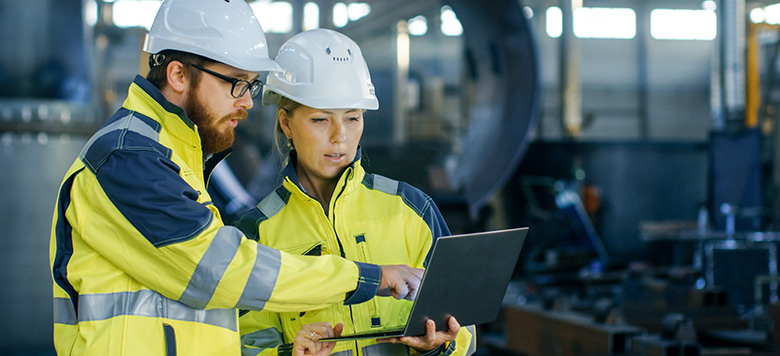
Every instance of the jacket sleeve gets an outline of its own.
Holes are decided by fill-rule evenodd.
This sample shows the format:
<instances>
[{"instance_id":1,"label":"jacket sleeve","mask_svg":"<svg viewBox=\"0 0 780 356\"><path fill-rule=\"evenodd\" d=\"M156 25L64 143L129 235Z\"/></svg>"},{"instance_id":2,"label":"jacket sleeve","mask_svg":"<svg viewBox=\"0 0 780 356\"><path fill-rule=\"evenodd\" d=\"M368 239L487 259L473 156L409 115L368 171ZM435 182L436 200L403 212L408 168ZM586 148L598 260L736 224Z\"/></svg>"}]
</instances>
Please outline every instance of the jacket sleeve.
<instances>
[{"instance_id":1,"label":"jacket sleeve","mask_svg":"<svg viewBox=\"0 0 780 356\"><path fill-rule=\"evenodd\" d=\"M258 310L286 311L322 308L331 303L343 302L349 297L349 303L368 301L375 293L382 275L379 266L352 262L338 257L320 258L291 255L259 244L244 237L237 228L222 225L217 209L210 202L197 200L205 191L197 191L180 176L180 168L165 156L150 150L117 150L95 171L96 183L88 179L82 180L73 201L77 207L70 218L83 220L81 235L91 248L142 284L170 298L196 308L235 308Z\"/></svg>"},{"instance_id":2,"label":"jacket sleeve","mask_svg":"<svg viewBox=\"0 0 780 356\"><path fill-rule=\"evenodd\" d=\"M448 236L451 234L449 229L443 216L432 198L417 188L410 185L404 182L399 182L397 194L403 197L403 203L413 212L405 215L406 217L404 224L406 240L410 251L416 251L416 259L417 265L426 267L433 245L438 238L442 236Z\"/></svg>"},{"instance_id":3,"label":"jacket sleeve","mask_svg":"<svg viewBox=\"0 0 780 356\"><path fill-rule=\"evenodd\" d=\"M476 350L476 330L475 325L470 325L466 326L462 326L453 344L452 342L447 344L447 348L441 353L442 355L463 356L468 356L473 354Z\"/></svg>"}]
</instances>

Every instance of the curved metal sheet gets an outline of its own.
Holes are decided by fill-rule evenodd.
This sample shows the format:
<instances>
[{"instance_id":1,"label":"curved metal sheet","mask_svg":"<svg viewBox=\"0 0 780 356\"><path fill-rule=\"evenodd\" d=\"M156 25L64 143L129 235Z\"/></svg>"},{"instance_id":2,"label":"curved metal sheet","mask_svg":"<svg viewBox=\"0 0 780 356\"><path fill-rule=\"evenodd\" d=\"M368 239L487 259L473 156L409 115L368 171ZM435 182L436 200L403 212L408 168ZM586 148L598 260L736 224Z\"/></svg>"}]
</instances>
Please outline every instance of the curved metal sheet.
<instances>
[{"instance_id":1,"label":"curved metal sheet","mask_svg":"<svg viewBox=\"0 0 780 356\"><path fill-rule=\"evenodd\" d=\"M451 181L463 190L472 215L484 207L506 183L516 170L532 139L536 126L540 104L540 84L535 39L527 20L518 1L514 0L491 1L488 6L484 2L469 0L447 0L447 4L456 12L464 30L464 37L467 49L466 60L475 88L469 116L469 126L465 134L461 152L456 153L456 165L449 172Z\"/></svg>"}]
</instances>

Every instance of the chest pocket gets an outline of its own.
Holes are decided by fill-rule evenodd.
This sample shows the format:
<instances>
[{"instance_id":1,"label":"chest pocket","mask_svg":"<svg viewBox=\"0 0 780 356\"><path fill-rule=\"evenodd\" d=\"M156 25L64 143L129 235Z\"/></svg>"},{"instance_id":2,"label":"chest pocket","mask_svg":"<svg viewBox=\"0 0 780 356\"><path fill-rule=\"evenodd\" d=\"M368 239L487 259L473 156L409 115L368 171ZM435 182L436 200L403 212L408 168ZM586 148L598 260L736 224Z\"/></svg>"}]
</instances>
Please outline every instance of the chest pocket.
<instances>
[{"instance_id":1,"label":"chest pocket","mask_svg":"<svg viewBox=\"0 0 780 356\"><path fill-rule=\"evenodd\" d=\"M323 245L324 244L320 243L313 247L309 250L303 253L303 255L314 256L320 256L322 255Z\"/></svg>"},{"instance_id":2,"label":"chest pocket","mask_svg":"<svg viewBox=\"0 0 780 356\"><path fill-rule=\"evenodd\" d=\"M310 241L304 244L293 246L282 246L271 244L271 245L280 250L293 255L320 256L327 253L327 247L323 245L325 245L325 241Z\"/></svg>"},{"instance_id":3,"label":"chest pocket","mask_svg":"<svg viewBox=\"0 0 780 356\"><path fill-rule=\"evenodd\" d=\"M361 262L371 262L370 257L368 250L366 239L364 234L360 234L355 236L354 237L356 245L356 249Z\"/></svg>"},{"instance_id":4,"label":"chest pocket","mask_svg":"<svg viewBox=\"0 0 780 356\"><path fill-rule=\"evenodd\" d=\"M198 175L193 171L187 168L182 168L181 176L192 188L198 192L198 197L197 201L200 203L206 203L211 201L210 195L208 193L202 181L202 177Z\"/></svg>"}]
</instances>

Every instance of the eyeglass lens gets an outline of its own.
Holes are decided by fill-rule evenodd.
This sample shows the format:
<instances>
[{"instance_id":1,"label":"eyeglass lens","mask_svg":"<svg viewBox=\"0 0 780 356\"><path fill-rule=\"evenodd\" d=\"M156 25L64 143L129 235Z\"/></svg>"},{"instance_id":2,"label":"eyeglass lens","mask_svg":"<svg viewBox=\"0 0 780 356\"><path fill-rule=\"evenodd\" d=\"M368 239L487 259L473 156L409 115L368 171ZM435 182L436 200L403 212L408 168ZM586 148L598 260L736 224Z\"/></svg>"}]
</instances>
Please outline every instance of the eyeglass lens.
<instances>
[{"instance_id":1,"label":"eyeglass lens","mask_svg":"<svg viewBox=\"0 0 780 356\"><path fill-rule=\"evenodd\" d=\"M249 90L251 98L255 98L260 93L260 89L263 83L258 80L251 82L244 80L233 78L232 85L233 83L231 95L235 98L240 98Z\"/></svg>"},{"instance_id":2,"label":"eyeglass lens","mask_svg":"<svg viewBox=\"0 0 780 356\"><path fill-rule=\"evenodd\" d=\"M251 98L256 98L258 94L259 94L263 84L260 80L255 80L251 82L241 79L226 76L222 74L212 71L201 66L192 64L192 66L198 69L214 76L232 84L231 91L231 95L235 98L241 98L249 89Z\"/></svg>"}]
</instances>

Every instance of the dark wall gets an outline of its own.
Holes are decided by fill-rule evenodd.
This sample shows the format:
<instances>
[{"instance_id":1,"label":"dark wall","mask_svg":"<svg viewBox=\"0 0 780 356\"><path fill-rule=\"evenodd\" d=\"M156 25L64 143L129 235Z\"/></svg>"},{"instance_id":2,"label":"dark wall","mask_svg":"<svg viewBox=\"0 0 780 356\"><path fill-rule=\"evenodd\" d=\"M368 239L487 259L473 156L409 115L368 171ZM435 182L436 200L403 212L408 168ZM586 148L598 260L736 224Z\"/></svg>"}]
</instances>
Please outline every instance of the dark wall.
<instances>
[{"instance_id":1,"label":"dark wall","mask_svg":"<svg viewBox=\"0 0 780 356\"><path fill-rule=\"evenodd\" d=\"M530 147L529 151L515 175L502 192L502 203L510 226L529 225L540 220L530 218L530 210L521 188L522 180L531 177L546 177L567 182L573 186L589 185L597 189L599 197L599 207L593 221L613 264L624 264L635 259L650 260L656 259L648 245L639 239L639 222L646 221L682 220L696 221L699 206L706 203L708 163L707 148L705 143L607 142L535 142ZM537 244L556 236L545 236L546 232L558 230L540 226L536 230L532 225L530 230L538 232L529 234L529 245ZM581 177L580 181L574 178L579 169Z\"/></svg>"},{"instance_id":2,"label":"dark wall","mask_svg":"<svg viewBox=\"0 0 780 356\"><path fill-rule=\"evenodd\" d=\"M87 61L85 29L82 17L82 0L40 0L20 1L0 0L0 79L0 83L5 83L0 88L0 98L12 97L16 98L61 99L85 103L89 100L89 75L90 65Z\"/></svg>"}]
</instances>

